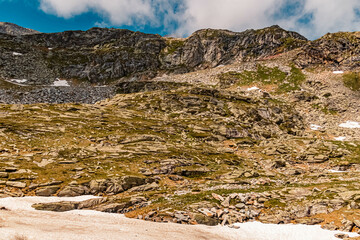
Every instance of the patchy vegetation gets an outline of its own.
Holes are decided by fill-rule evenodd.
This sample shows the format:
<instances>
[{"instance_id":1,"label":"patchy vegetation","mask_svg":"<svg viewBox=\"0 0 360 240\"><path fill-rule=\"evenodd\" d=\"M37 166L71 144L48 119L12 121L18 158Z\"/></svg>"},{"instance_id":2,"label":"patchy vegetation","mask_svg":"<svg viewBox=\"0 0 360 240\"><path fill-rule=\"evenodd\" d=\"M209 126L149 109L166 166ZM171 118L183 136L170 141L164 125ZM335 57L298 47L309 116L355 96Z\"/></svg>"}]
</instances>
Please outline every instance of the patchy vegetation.
<instances>
[{"instance_id":1,"label":"patchy vegetation","mask_svg":"<svg viewBox=\"0 0 360 240\"><path fill-rule=\"evenodd\" d=\"M360 90L360 73L356 72L351 72L353 73L348 73L344 74L343 79L344 85L354 91L356 91Z\"/></svg>"},{"instance_id":2,"label":"patchy vegetation","mask_svg":"<svg viewBox=\"0 0 360 240\"><path fill-rule=\"evenodd\" d=\"M273 85L277 89L276 92L281 93L288 92L300 89L300 86L305 79L305 75L299 69L292 65L290 72L286 72L282 71L277 67L271 68L264 66L258 65L256 71L248 71L246 70L242 72L230 72L224 73L219 75L220 83L222 85L236 84L240 86L247 86L253 84L258 84L261 86L269 85Z\"/></svg>"}]
</instances>

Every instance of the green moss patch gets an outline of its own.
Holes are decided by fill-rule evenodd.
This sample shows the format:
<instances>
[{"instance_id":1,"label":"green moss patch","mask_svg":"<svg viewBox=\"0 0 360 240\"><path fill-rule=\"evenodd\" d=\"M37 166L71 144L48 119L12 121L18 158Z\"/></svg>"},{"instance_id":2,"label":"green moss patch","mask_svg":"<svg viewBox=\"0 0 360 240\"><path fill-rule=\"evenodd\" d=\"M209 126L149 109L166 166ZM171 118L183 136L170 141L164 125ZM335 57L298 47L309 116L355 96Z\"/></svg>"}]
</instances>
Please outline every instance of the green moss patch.
<instances>
[{"instance_id":1,"label":"green moss patch","mask_svg":"<svg viewBox=\"0 0 360 240\"><path fill-rule=\"evenodd\" d=\"M300 89L300 85L306 78L302 71L294 66L292 66L289 73L282 71L277 67L272 68L260 65L258 65L256 71L230 72L223 73L218 76L220 80L220 85L229 85L236 84L240 86L244 86L249 85L256 83L262 85L277 85L277 92L280 93L288 92Z\"/></svg>"},{"instance_id":2,"label":"green moss patch","mask_svg":"<svg viewBox=\"0 0 360 240\"><path fill-rule=\"evenodd\" d=\"M354 73L348 73L343 75L343 79L344 85L354 91L356 91L360 90L360 73L356 72L352 72Z\"/></svg>"}]
</instances>

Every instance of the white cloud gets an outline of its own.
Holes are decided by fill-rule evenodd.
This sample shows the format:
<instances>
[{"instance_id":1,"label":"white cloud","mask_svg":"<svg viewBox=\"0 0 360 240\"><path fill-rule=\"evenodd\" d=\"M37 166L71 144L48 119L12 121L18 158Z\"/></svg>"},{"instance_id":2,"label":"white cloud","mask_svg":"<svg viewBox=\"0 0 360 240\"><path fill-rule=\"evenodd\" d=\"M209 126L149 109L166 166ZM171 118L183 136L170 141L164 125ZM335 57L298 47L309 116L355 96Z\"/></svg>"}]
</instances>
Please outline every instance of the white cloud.
<instances>
[{"instance_id":1,"label":"white cloud","mask_svg":"<svg viewBox=\"0 0 360 240\"><path fill-rule=\"evenodd\" d=\"M249 28L259 28L268 26L274 24L272 20L272 16L278 8L285 0L265 0L267 1L259 0L185 0L186 8L184 15L185 20L178 31L179 33L186 34L202 28L224 28L239 31Z\"/></svg>"},{"instance_id":2,"label":"white cloud","mask_svg":"<svg viewBox=\"0 0 360 240\"><path fill-rule=\"evenodd\" d=\"M105 17L113 24L120 25L126 24L127 25L138 23L153 22L155 18L154 11L153 7L150 0L41 0L41 4L40 7L44 12L54 14L60 17L69 18L89 11L93 11L103 15Z\"/></svg>"},{"instance_id":3,"label":"white cloud","mask_svg":"<svg viewBox=\"0 0 360 240\"><path fill-rule=\"evenodd\" d=\"M312 28L310 29L303 29L304 34L311 35L311 31L317 35L322 35L328 32L349 31L354 31L359 30L359 17L356 13L356 10L360 8L360 1L356 0L341 0L343 1L335 0L307 0L305 4L304 11L305 14L313 14L313 18L311 22Z\"/></svg>"},{"instance_id":4,"label":"white cloud","mask_svg":"<svg viewBox=\"0 0 360 240\"><path fill-rule=\"evenodd\" d=\"M178 32L182 34L188 34L200 28L224 28L236 31L241 31L250 28L260 28L276 24L278 24L285 28L297 31L310 38L314 38L319 37L328 32L349 31L353 31L360 30L359 19L359 15L357 15L356 10L360 9L360 0L354 0L265 0L185 0L187 8L184 15L186 20L181 26ZM296 6L296 11L290 14L286 13L286 4ZM282 18L277 17L279 9L283 9ZM309 21L300 21L306 17Z\"/></svg>"},{"instance_id":5,"label":"white cloud","mask_svg":"<svg viewBox=\"0 0 360 240\"><path fill-rule=\"evenodd\" d=\"M104 17L104 24L117 25L134 25L140 28L145 25L156 27L163 27L168 32L172 32L179 35L187 35L200 28L222 28L237 31L242 31L249 28L260 28L276 24L280 25L285 28L297 31L310 38L318 37L328 32L347 31L359 30L359 17L355 10L360 9L360 0L354 0L261 0L41 0L40 8L46 12L62 17L69 18L90 11L96 12ZM289 14L285 6L297 3L297 10ZM279 9L284 9L283 13L279 14ZM306 17L309 21L300 21Z\"/></svg>"}]
</instances>

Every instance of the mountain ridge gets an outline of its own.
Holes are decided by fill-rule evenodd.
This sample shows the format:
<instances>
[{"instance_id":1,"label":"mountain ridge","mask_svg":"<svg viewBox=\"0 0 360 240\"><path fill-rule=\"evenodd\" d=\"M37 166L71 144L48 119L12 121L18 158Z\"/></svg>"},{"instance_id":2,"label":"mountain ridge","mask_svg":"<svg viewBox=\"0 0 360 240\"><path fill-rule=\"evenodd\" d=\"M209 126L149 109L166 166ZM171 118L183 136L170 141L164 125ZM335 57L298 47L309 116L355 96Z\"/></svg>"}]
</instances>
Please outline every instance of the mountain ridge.
<instances>
[{"instance_id":1,"label":"mountain ridge","mask_svg":"<svg viewBox=\"0 0 360 240\"><path fill-rule=\"evenodd\" d=\"M13 23L5 22L0 22L0 33L2 33L12 35L23 35L34 34L41 33L37 31L32 29L22 27Z\"/></svg>"},{"instance_id":2,"label":"mountain ridge","mask_svg":"<svg viewBox=\"0 0 360 240\"><path fill-rule=\"evenodd\" d=\"M251 30L243 32L229 34L219 30L201 30L196 32L187 39L177 39L165 38L157 35L118 29L109 29L93 28L86 31L69 31L58 33L35 34L19 36L15 38L9 35L0 35L0 55L3 60L0 75L3 79L13 78L18 79L27 79L34 84L44 84L57 78L76 79L97 83L119 79L126 76L139 74L151 76L161 72L185 72L212 67L219 65L232 63L236 61L248 61L260 59L291 50L305 44L307 40L301 35L286 31L278 27L269 27L261 31ZM13 52L21 53L22 57L13 58ZM21 65L21 69L14 67Z\"/></svg>"}]
</instances>

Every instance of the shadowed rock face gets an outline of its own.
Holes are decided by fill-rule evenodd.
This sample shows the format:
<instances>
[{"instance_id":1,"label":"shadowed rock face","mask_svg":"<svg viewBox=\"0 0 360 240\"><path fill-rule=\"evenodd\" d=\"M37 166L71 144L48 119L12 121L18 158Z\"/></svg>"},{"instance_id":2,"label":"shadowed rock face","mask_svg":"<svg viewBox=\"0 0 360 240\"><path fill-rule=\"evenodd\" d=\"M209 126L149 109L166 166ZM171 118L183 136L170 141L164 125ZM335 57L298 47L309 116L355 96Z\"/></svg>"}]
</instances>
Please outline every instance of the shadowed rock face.
<instances>
[{"instance_id":1,"label":"shadowed rock face","mask_svg":"<svg viewBox=\"0 0 360 240\"><path fill-rule=\"evenodd\" d=\"M305 45L307 40L299 34L286 31L277 26L259 30L249 30L239 33L222 30L201 30L196 32L187 39L181 39L165 38L158 35L146 34L127 30L94 28L87 31L71 31L59 33L26 35L17 37L6 35L0 35L0 78L7 79L27 79L29 84L47 84L57 78L75 79L88 81L94 83L102 83L136 74L150 78L154 77L159 71L174 72L186 72L239 61L248 61L261 59Z\"/></svg>"},{"instance_id":2,"label":"shadowed rock face","mask_svg":"<svg viewBox=\"0 0 360 240\"><path fill-rule=\"evenodd\" d=\"M2 33L12 35L20 35L35 34L40 32L31 29L25 28L22 27L12 23L2 22L0 22L0 33Z\"/></svg>"}]
</instances>

